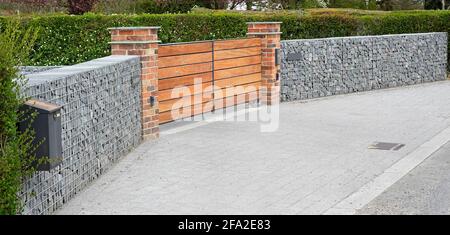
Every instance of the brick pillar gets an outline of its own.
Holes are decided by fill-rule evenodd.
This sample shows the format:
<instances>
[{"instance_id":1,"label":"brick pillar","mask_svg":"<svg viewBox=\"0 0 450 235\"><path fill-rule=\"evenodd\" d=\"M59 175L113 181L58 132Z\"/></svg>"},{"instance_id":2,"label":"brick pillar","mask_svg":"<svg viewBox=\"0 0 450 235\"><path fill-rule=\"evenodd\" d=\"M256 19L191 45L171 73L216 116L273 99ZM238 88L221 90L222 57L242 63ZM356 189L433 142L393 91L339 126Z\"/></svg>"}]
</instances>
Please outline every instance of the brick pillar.
<instances>
[{"instance_id":1,"label":"brick pillar","mask_svg":"<svg viewBox=\"0 0 450 235\"><path fill-rule=\"evenodd\" d=\"M159 138L159 128L158 91L158 68L157 64L158 56L158 29L161 27L120 27L116 28L110 28L111 36L111 47L112 55L135 55L140 56L141 62L141 79L142 83L141 98L141 104L142 110L141 114L142 128L142 134L143 140L154 139Z\"/></svg>"},{"instance_id":2,"label":"brick pillar","mask_svg":"<svg viewBox=\"0 0 450 235\"><path fill-rule=\"evenodd\" d=\"M262 80L262 87L261 94L260 98L261 102L269 105L274 104L279 102L280 94L280 83L279 78L277 74L281 66L276 64L276 49L280 49L281 32L280 30L281 22L248 22L248 31L247 36L261 38L262 46L261 45L262 55L262 62L261 66Z\"/></svg>"}]
</instances>

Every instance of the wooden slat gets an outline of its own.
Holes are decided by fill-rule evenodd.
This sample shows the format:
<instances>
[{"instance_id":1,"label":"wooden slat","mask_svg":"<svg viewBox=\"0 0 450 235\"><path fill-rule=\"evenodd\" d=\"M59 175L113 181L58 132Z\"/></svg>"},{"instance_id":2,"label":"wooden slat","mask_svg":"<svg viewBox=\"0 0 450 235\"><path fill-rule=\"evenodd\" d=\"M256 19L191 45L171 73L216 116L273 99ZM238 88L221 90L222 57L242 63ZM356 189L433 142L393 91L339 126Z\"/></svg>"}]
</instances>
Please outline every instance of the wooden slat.
<instances>
[{"instance_id":1,"label":"wooden slat","mask_svg":"<svg viewBox=\"0 0 450 235\"><path fill-rule=\"evenodd\" d=\"M183 105L183 107L188 106L190 106L201 103L204 103L208 101L212 100L212 92L208 92L208 93L193 95L189 97L178 98L178 99L167 100L159 103L159 111L161 112L170 111L175 104L184 98L186 99L190 99L190 101L189 105Z\"/></svg>"},{"instance_id":2,"label":"wooden slat","mask_svg":"<svg viewBox=\"0 0 450 235\"><path fill-rule=\"evenodd\" d=\"M238 90L234 85L233 88L235 89L231 90L227 90L227 88L223 88L219 90L215 90L215 97L216 99L222 97L222 98L231 96L232 95L238 95L246 93L249 93L255 91L257 95L259 90L261 83L262 82L258 81L256 82L255 82L243 85L240 85ZM220 94L219 91L223 93ZM231 95L230 93L231 91Z\"/></svg>"},{"instance_id":3,"label":"wooden slat","mask_svg":"<svg viewBox=\"0 0 450 235\"><path fill-rule=\"evenodd\" d=\"M261 50L260 47L250 47L252 48L235 49L229 50L215 51L214 54L214 59L217 60L228 59L233 58L237 58L255 55L259 55L261 54Z\"/></svg>"},{"instance_id":4,"label":"wooden slat","mask_svg":"<svg viewBox=\"0 0 450 235\"><path fill-rule=\"evenodd\" d=\"M159 58L158 63L158 67L161 68L177 66L184 65L200 63L207 62L211 62L212 60L212 53L210 52L208 53L201 53L182 55L175 56L171 56Z\"/></svg>"},{"instance_id":5,"label":"wooden slat","mask_svg":"<svg viewBox=\"0 0 450 235\"><path fill-rule=\"evenodd\" d=\"M206 103L194 105L186 108L191 110L190 115L188 114L190 113L184 114L182 115L182 119L183 118L196 115L201 114L204 112L210 112L212 107L212 102L206 102ZM169 122L174 120L173 119L171 113L171 111L167 111L159 114L159 123L161 124Z\"/></svg>"},{"instance_id":6,"label":"wooden slat","mask_svg":"<svg viewBox=\"0 0 450 235\"><path fill-rule=\"evenodd\" d=\"M158 77L159 79L163 79L173 77L184 76L194 74L203 73L212 71L212 62L209 62L205 63L190 65L186 65L174 67L164 68L158 69Z\"/></svg>"},{"instance_id":7,"label":"wooden slat","mask_svg":"<svg viewBox=\"0 0 450 235\"><path fill-rule=\"evenodd\" d=\"M167 89L171 89L177 86L186 86L193 85L195 80L197 79L201 79L202 83L209 82L212 80L212 72L208 72L206 73L190 75L179 77L164 79L160 79L159 82L158 86L160 91L166 90Z\"/></svg>"},{"instance_id":8,"label":"wooden slat","mask_svg":"<svg viewBox=\"0 0 450 235\"><path fill-rule=\"evenodd\" d=\"M258 100L258 96L249 95L245 95L244 99L240 97L239 100L237 95L234 96L221 99L214 100L214 106L215 110L218 110L226 107L230 107L235 106L239 104L245 103ZM227 103L228 102L232 105L228 105ZM231 102L230 100L231 98Z\"/></svg>"},{"instance_id":9,"label":"wooden slat","mask_svg":"<svg viewBox=\"0 0 450 235\"><path fill-rule=\"evenodd\" d=\"M234 97L231 103L233 105L240 104L249 101L257 100L259 96L259 94L260 82L256 82L251 84L243 85L242 88L244 89L239 89L230 91L225 88L220 90L220 92L216 90L215 93L215 98L214 102L215 104L215 108L218 109L225 107L227 100L229 101L230 97Z\"/></svg>"},{"instance_id":10,"label":"wooden slat","mask_svg":"<svg viewBox=\"0 0 450 235\"><path fill-rule=\"evenodd\" d=\"M242 91L238 93L227 96L226 92L221 98L214 100L215 109L219 109L223 108L227 105L226 103L228 98L233 96L232 106L243 103L258 100L258 93L249 95L249 93L245 93L245 97L240 96L238 100L238 95L243 94ZM208 97L203 99L204 102L201 105L196 102L192 105L184 108L190 108L193 115L197 115L203 113L203 111L207 112L211 112L211 108L212 100ZM160 110L161 110L159 115L160 119L160 124L166 123L172 121L171 110L172 106L169 106L169 108L160 106ZM260 86L260 82L256 82L251 84L246 85L245 87L251 86L255 86L258 90ZM183 117L189 116L188 114ZM207 94L210 95L210 93Z\"/></svg>"},{"instance_id":11,"label":"wooden slat","mask_svg":"<svg viewBox=\"0 0 450 235\"><path fill-rule=\"evenodd\" d=\"M158 52L158 57L172 56L177 55L191 54L195 53L210 52L212 51L212 42L198 42L196 43L186 43L170 45L159 45Z\"/></svg>"},{"instance_id":12,"label":"wooden slat","mask_svg":"<svg viewBox=\"0 0 450 235\"><path fill-rule=\"evenodd\" d=\"M171 110L176 102L180 102L181 98L172 98L172 89L178 86L184 86L190 91L185 98L191 99L191 103L181 109L192 111L191 115L185 113L184 117L196 115L211 111L212 103L211 91L205 91L205 88L211 88L212 82L212 48L212 42L197 42L184 44L160 45L159 50L158 71L159 87L158 101L159 99L159 116L161 124L172 121ZM214 42L214 83L218 88L216 91L216 109L220 109L226 105L226 100L232 97L234 106L237 102L242 103L257 99L261 83L261 39L257 38L239 39L218 41ZM202 84L193 86L195 78L201 78ZM233 87L237 88L230 94L226 93L228 87ZM243 95L246 96L244 100L236 100ZM224 91L221 98L217 93Z\"/></svg>"},{"instance_id":13,"label":"wooden slat","mask_svg":"<svg viewBox=\"0 0 450 235\"><path fill-rule=\"evenodd\" d=\"M201 84L201 89L195 90L194 91L194 86L196 85L186 86L187 89L188 87L190 94L188 95L193 95L198 94L203 92L205 93L209 91L206 88L213 86L211 82L209 82ZM158 97L159 102L162 102L166 100L175 99L180 97L172 97L172 90L174 89L166 89L168 90L160 91L159 90ZM210 87L209 89L211 89Z\"/></svg>"},{"instance_id":14,"label":"wooden slat","mask_svg":"<svg viewBox=\"0 0 450 235\"><path fill-rule=\"evenodd\" d=\"M238 65L242 66L256 64L261 64L261 58L260 54L255 56L244 57L240 58L228 59L223 60L215 61L214 65L214 69L217 70L236 67Z\"/></svg>"},{"instance_id":15,"label":"wooden slat","mask_svg":"<svg viewBox=\"0 0 450 235\"><path fill-rule=\"evenodd\" d=\"M217 89L214 96L223 98L233 96L250 93L254 93L255 96L258 96L258 90L260 86L260 81L240 86L231 90L223 87L220 91L223 93L218 93ZM190 105L207 102L212 99L212 91L208 91L201 94L190 95L191 103ZM161 101L160 100L159 107L160 112L170 111L174 104L182 98L173 99Z\"/></svg>"},{"instance_id":16,"label":"wooden slat","mask_svg":"<svg viewBox=\"0 0 450 235\"><path fill-rule=\"evenodd\" d=\"M172 121L171 114L170 112L160 112L159 115L159 124L162 124Z\"/></svg>"},{"instance_id":17,"label":"wooden slat","mask_svg":"<svg viewBox=\"0 0 450 235\"><path fill-rule=\"evenodd\" d=\"M214 50L216 51L228 49L232 49L248 47L260 47L261 45L261 39L259 38L251 38L247 39L243 39L225 40L215 41L214 44Z\"/></svg>"},{"instance_id":18,"label":"wooden slat","mask_svg":"<svg viewBox=\"0 0 450 235\"><path fill-rule=\"evenodd\" d=\"M234 68L221 70L216 70L214 73L214 79L217 80L244 75L250 74L257 73L261 72L261 65L259 64L255 65L252 65L241 67Z\"/></svg>"},{"instance_id":19,"label":"wooden slat","mask_svg":"<svg viewBox=\"0 0 450 235\"><path fill-rule=\"evenodd\" d=\"M246 75L238 77L236 77L225 79L215 81L215 86L217 86L223 88L230 86L234 86L239 85L251 83L261 81L261 74L259 73L256 74Z\"/></svg>"}]
</instances>

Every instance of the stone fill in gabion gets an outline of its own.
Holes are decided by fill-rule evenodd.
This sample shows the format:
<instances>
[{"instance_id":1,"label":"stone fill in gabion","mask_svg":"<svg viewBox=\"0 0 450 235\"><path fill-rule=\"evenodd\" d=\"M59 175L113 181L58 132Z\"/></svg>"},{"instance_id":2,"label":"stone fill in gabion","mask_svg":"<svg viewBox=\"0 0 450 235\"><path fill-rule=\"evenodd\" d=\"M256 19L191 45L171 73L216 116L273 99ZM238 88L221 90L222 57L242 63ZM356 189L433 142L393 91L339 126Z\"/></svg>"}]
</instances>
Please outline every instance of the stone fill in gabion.
<instances>
[{"instance_id":1,"label":"stone fill in gabion","mask_svg":"<svg viewBox=\"0 0 450 235\"><path fill-rule=\"evenodd\" d=\"M103 173L111 164L140 143L141 137L141 122L140 115L141 111L140 98L141 87L140 76L140 59L135 56L110 56L75 65L32 73L27 74L28 84L23 92L30 97L57 104L62 106L62 135L63 161L61 165L48 172L38 172L24 184L22 196L25 206L23 214L48 214L55 210L72 197L89 183Z\"/></svg>"},{"instance_id":2,"label":"stone fill in gabion","mask_svg":"<svg viewBox=\"0 0 450 235\"><path fill-rule=\"evenodd\" d=\"M355 37L331 38L281 41L282 50L281 81L281 97L282 101L300 100L341 94L429 82L441 80L445 80L447 76L447 33L426 33L422 34L411 34Z\"/></svg>"}]
</instances>

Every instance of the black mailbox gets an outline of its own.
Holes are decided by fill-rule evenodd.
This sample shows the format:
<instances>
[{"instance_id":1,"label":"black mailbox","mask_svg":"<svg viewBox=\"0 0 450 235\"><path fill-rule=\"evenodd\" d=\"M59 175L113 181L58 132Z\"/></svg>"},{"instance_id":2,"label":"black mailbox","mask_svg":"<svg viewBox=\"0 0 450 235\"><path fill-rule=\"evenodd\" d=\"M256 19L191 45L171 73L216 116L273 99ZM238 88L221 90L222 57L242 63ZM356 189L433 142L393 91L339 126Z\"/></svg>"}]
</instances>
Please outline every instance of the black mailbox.
<instances>
[{"instance_id":1,"label":"black mailbox","mask_svg":"<svg viewBox=\"0 0 450 235\"><path fill-rule=\"evenodd\" d=\"M35 168L39 171L47 171L59 165L62 161L62 144L61 136L62 132L61 127L61 108L60 106L32 99L24 103L24 111L28 113L32 112L36 112L37 116L33 119L27 119L19 124L19 131L25 131L30 124L35 133L35 137L32 144L37 147L35 154L36 158ZM43 158L47 158L47 160L42 162L37 162Z\"/></svg>"}]
</instances>

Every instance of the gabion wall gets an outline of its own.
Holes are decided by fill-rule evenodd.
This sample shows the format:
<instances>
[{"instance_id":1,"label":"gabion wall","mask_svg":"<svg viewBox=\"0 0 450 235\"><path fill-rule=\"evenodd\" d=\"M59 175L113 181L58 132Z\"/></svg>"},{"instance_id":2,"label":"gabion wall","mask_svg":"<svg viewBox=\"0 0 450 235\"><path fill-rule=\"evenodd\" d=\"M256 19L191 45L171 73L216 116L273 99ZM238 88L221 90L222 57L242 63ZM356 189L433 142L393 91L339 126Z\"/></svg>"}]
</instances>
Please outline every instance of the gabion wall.
<instances>
[{"instance_id":1,"label":"gabion wall","mask_svg":"<svg viewBox=\"0 0 450 235\"><path fill-rule=\"evenodd\" d=\"M422 83L447 79L447 33L426 33L424 34L411 34L357 37L332 38L303 40L290 40L281 42L282 49L281 54L281 97L282 101L300 100L340 94Z\"/></svg>"},{"instance_id":2,"label":"gabion wall","mask_svg":"<svg viewBox=\"0 0 450 235\"><path fill-rule=\"evenodd\" d=\"M41 72L42 72L53 69L60 68L63 66L21 66L20 68L19 66L20 74L25 75Z\"/></svg>"},{"instance_id":3,"label":"gabion wall","mask_svg":"<svg viewBox=\"0 0 450 235\"><path fill-rule=\"evenodd\" d=\"M100 175L115 161L139 144L141 138L140 101L141 84L140 79L140 65L139 58L134 56L111 56L79 64L26 75L29 80L28 86L24 91L28 96L62 106L62 133L63 163L49 172L38 172L24 184L22 196L25 206L23 214L48 214L55 210L72 197L89 183Z\"/></svg>"}]
</instances>

